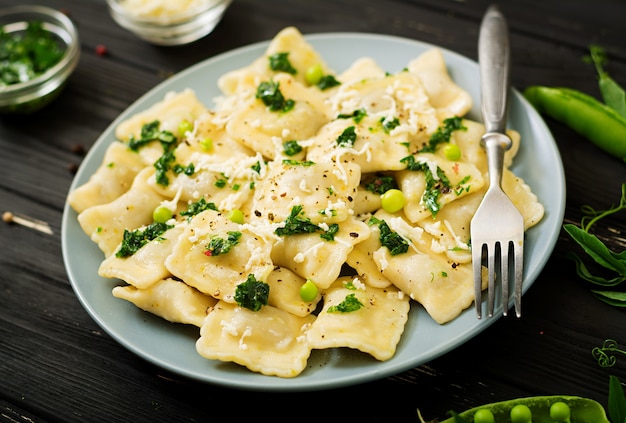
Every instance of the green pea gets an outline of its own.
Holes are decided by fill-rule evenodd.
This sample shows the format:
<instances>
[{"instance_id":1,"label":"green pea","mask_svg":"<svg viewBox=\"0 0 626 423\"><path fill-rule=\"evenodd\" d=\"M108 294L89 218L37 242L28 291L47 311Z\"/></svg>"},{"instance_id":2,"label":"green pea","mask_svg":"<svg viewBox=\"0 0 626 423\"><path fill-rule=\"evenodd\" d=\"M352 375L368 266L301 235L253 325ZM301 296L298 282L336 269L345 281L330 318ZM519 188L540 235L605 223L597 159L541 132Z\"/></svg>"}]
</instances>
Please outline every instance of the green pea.
<instances>
[{"instance_id":1,"label":"green pea","mask_svg":"<svg viewBox=\"0 0 626 423\"><path fill-rule=\"evenodd\" d=\"M511 423L532 423L532 413L530 409L527 405L523 404L517 404L510 410Z\"/></svg>"},{"instance_id":2,"label":"green pea","mask_svg":"<svg viewBox=\"0 0 626 423\"><path fill-rule=\"evenodd\" d=\"M212 139L208 138L206 138L200 141L200 145L204 151L210 152L212 149L213 148L213 144Z\"/></svg>"},{"instance_id":3,"label":"green pea","mask_svg":"<svg viewBox=\"0 0 626 423\"><path fill-rule=\"evenodd\" d=\"M538 86L530 86L524 90L524 96L540 113L545 114L566 125L589 140L597 146L619 159L626 161L626 119L613 109L602 103L593 97L573 89L565 88Z\"/></svg>"},{"instance_id":4,"label":"green pea","mask_svg":"<svg viewBox=\"0 0 626 423\"><path fill-rule=\"evenodd\" d=\"M316 65L310 67L306 70L305 77L307 84L311 85L315 85L320 81L323 76L323 70L321 65L320 64L316 64Z\"/></svg>"},{"instance_id":5,"label":"green pea","mask_svg":"<svg viewBox=\"0 0 626 423\"><path fill-rule=\"evenodd\" d=\"M555 422L566 423L570 423L570 419L571 411L569 405L562 401L557 401L551 405L550 410L550 416Z\"/></svg>"},{"instance_id":6,"label":"green pea","mask_svg":"<svg viewBox=\"0 0 626 423\"><path fill-rule=\"evenodd\" d=\"M317 296L319 291L317 287L313 281L308 278L305 283L301 286L299 291L301 299L306 302L310 302L314 300Z\"/></svg>"},{"instance_id":7,"label":"green pea","mask_svg":"<svg viewBox=\"0 0 626 423\"><path fill-rule=\"evenodd\" d=\"M193 129L193 124L187 120L182 120L184 121L181 121L178 127L179 136L184 137L187 132L191 132Z\"/></svg>"},{"instance_id":8,"label":"green pea","mask_svg":"<svg viewBox=\"0 0 626 423\"><path fill-rule=\"evenodd\" d=\"M230 211L228 215L228 219L235 223L243 224L244 222L244 215L242 211L238 209L234 209Z\"/></svg>"},{"instance_id":9,"label":"green pea","mask_svg":"<svg viewBox=\"0 0 626 423\"><path fill-rule=\"evenodd\" d=\"M456 161L460 159L462 155L460 148L455 144L447 143L444 147L443 149L444 155L447 159L452 161Z\"/></svg>"},{"instance_id":10,"label":"green pea","mask_svg":"<svg viewBox=\"0 0 626 423\"><path fill-rule=\"evenodd\" d=\"M172 211L168 208L164 206L159 206L154 209L153 214L153 220L158 223L164 223L171 219L173 215Z\"/></svg>"},{"instance_id":11,"label":"green pea","mask_svg":"<svg viewBox=\"0 0 626 423\"><path fill-rule=\"evenodd\" d=\"M404 206L406 202L405 196L401 190L393 188L395 189L390 189L381 195L381 205L384 210L390 213L394 213L401 210Z\"/></svg>"},{"instance_id":12,"label":"green pea","mask_svg":"<svg viewBox=\"0 0 626 423\"><path fill-rule=\"evenodd\" d=\"M477 410L475 414L474 415L474 423L493 423L495 422L495 418L493 414L490 410L485 408L480 408L482 409Z\"/></svg>"}]
</instances>

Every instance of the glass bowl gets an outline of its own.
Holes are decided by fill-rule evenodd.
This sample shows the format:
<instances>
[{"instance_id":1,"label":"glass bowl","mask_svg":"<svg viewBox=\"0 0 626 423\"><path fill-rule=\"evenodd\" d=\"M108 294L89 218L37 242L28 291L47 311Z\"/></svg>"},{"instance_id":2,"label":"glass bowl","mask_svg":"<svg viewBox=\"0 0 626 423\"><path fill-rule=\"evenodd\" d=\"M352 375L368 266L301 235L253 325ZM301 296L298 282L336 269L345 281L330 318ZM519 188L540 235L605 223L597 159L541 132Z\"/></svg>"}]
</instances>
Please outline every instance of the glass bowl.
<instances>
[{"instance_id":1,"label":"glass bowl","mask_svg":"<svg viewBox=\"0 0 626 423\"><path fill-rule=\"evenodd\" d=\"M122 27L134 33L139 37L153 44L169 46L186 44L197 40L211 33L222 17L232 0L184 0L173 2L166 0L107 0L112 18Z\"/></svg>"},{"instance_id":2,"label":"glass bowl","mask_svg":"<svg viewBox=\"0 0 626 423\"><path fill-rule=\"evenodd\" d=\"M48 32L64 52L62 58L53 66L29 80L22 82L0 85L0 113L4 114L21 113L30 113L38 110L50 103L62 90L68 78L74 70L79 60L80 48L78 33L72 21L64 14L57 10L42 6L15 6L7 8L0 9L0 25L8 35L19 35L25 31L30 22L37 21L41 23L44 30Z\"/></svg>"}]
</instances>

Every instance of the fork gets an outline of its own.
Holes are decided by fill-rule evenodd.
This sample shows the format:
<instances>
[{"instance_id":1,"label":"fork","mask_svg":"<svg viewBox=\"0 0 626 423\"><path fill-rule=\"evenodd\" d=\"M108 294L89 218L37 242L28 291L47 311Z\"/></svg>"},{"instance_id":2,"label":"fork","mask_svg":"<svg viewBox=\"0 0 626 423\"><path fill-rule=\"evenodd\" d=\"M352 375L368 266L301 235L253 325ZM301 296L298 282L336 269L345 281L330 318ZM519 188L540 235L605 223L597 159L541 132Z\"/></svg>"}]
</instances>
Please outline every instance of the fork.
<instances>
[{"instance_id":1,"label":"fork","mask_svg":"<svg viewBox=\"0 0 626 423\"><path fill-rule=\"evenodd\" d=\"M475 301L477 317L482 318L483 259L486 255L488 301L487 310L489 317L494 316L496 281L500 282L502 298L503 315L507 315L509 300L509 280L512 272L513 280L515 309L517 317L521 317L521 305L523 266L524 222L522 215L502 189L502 180L505 151L511 147L512 141L506 134L506 122L509 82L509 64L510 60L508 26L504 17L497 6L492 5L487 10L483 18L480 29L478 50L481 85L482 114L485 126L485 132L480 141L481 145L486 151L488 164L489 186L471 222L470 230L475 291ZM500 270L498 278L497 266Z\"/></svg>"}]
</instances>

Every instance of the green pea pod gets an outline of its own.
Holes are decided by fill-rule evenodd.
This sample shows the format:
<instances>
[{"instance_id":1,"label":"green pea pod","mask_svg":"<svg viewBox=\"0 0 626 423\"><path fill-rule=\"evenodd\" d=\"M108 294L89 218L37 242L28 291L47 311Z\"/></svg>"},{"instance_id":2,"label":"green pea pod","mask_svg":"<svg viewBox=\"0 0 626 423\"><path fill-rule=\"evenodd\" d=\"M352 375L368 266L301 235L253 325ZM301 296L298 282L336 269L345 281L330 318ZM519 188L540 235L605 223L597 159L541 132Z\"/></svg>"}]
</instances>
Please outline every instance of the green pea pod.
<instances>
[{"instance_id":1,"label":"green pea pod","mask_svg":"<svg viewBox=\"0 0 626 423\"><path fill-rule=\"evenodd\" d=\"M610 423L606 415L604 408L597 402L593 400L575 396L536 396L493 403L473 408L460 413L456 416L443 421L440 423L456 423L460 422L475 423L474 415L478 410L487 409L494 415L494 423L510 423L511 419L510 415L511 409L517 405L525 405L531 410L532 416L532 423L554 423L565 421L568 423ZM550 407L557 402L562 402L568 405L570 410L570 415L569 420L553 420L550 415Z\"/></svg>"},{"instance_id":2,"label":"green pea pod","mask_svg":"<svg viewBox=\"0 0 626 423\"><path fill-rule=\"evenodd\" d=\"M524 97L534 106L539 113L545 114L564 124L585 137L599 147L615 157L626 161L626 119L614 110L593 97L576 90L560 87L530 86L524 90Z\"/></svg>"}]
</instances>

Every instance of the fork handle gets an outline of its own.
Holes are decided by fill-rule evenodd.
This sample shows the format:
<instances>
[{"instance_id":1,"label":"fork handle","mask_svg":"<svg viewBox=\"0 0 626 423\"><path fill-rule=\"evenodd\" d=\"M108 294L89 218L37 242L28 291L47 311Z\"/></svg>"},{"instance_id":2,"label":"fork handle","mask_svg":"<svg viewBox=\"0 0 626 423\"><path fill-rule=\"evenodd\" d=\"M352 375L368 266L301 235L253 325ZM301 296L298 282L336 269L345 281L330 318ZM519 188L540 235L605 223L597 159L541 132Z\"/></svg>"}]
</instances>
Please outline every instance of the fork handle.
<instances>
[{"instance_id":1,"label":"fork handle","mask_svg":"<svg viewBox=\"0 0 626 423\"><path fill-rule=\"evenodd\" d=\"M482 20L479 36L478 55L480 68L482 113L486 132L504 133L506 126L510 65L509 33L508 26L504 17L497 6L492 5L487 10Z\"/></svg>"}]
</instances>

